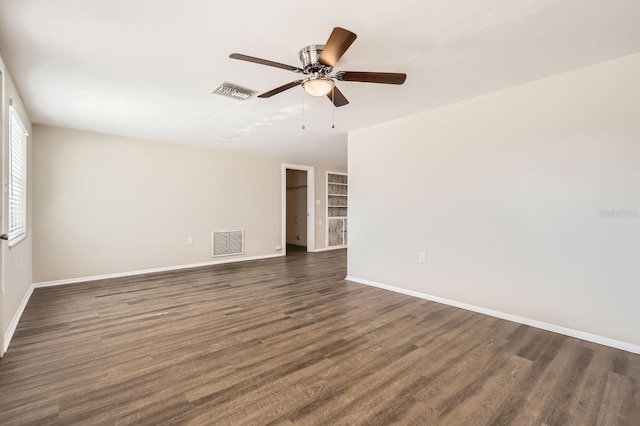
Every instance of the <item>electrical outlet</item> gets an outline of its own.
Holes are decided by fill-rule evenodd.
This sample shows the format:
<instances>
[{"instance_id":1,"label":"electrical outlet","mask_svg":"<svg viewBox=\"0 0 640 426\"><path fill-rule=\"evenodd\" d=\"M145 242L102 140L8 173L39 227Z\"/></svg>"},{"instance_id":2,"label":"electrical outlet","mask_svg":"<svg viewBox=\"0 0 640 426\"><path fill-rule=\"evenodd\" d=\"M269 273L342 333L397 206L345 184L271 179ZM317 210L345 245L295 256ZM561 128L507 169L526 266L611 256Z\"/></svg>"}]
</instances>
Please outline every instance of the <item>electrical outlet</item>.
<instances>
[{"instance_id":1,"label":"electrical outlet","mask_svg":"<svg viewBox=\"0 0 640 426\"><path fill-rule=\"evenodd\" d=\"M188 245L192 245L193 243L193 238L191 237L187 237L187 243Z\"/></svg>"},{"instance_id":2,"label":"electrical outlet","mask_svg":"<svg viewBox=\"0 0 640 426\"><path fill-rule=\"evenodd\" d=\"M275 246L275 251L280 252L282 251L282 247L281 246L277 246L276 248Z\"/></svg>"},{"instance_id":3,"label":"electrical outlet","mask_svg":"<svg viewBox=\"0 0 640 426\"><path fill-rule=\"evenodd\" d=\"M420 251L419 254L418 259L419 263L426 263L426 253L424 251Z\"/></svg>"}]
</instances>

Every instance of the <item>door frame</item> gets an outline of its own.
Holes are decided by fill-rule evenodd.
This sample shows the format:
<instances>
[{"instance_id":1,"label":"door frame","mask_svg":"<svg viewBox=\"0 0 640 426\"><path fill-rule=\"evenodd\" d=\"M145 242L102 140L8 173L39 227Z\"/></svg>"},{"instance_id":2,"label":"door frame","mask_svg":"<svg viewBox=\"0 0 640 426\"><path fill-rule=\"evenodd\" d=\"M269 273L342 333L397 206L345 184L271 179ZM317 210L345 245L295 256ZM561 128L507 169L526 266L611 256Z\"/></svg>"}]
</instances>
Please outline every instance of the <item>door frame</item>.
<instances>
[{"instance_id":1,"label":"door frame","mask_svg":"<svg viewBox=\"0 0 640 426\"><path fill-rule=\"evenodd\" d=\"M288 163L282 163L281 207L281 245L283 254L286 254L286 178L286 170L298 170L307 172L307 252L315 252L315 168L312 166L301 165Z\"/></svg>"},{"instance_id":2,"label":"door frame","mask_svg":"<svg viewBox=\"0 0 640 426\"><path fill-rule=\"evenodd\" d=\"M5 79L6 69L1 57L0 59L0 183L0 233L4 232L4 225L6 216L5 187L6 189L4 176L5 166L5 119L6 115L5 88ZM7 245L4 241L0 240L0 359L4 356L5 339L4 324L4 312L5 308L4 303L5 277L5 260Z\"/></svg>"}]
</instances>

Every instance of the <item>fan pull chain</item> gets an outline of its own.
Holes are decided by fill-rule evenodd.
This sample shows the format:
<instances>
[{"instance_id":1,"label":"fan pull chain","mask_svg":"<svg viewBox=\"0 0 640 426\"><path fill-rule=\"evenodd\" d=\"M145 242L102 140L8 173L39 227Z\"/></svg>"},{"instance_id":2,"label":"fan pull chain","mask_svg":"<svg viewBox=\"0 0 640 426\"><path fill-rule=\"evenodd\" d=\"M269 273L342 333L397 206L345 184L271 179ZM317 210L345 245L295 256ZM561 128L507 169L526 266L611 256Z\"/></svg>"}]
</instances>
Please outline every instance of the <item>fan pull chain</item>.
<instances>
[{"instance_id":1,"label":"fan pull chain","mask_svg":"<svg viewBox=\"0 0 640 426\"><path fill-rule=\"evenodd\" d=\"M306 129L305 124L305 107L304 96L304 92L302 95L302 127L301 125L302 130L304 130Z\"/></svg>"},{"instance_id":2,"label":"fan pull chain","mask_svg":"<svg viewBox=\"0 0 640 426\"><path fill-rule=\"evenodd\" d=\"M332 110L331 108L332 114L332 124L331 128L334 129L335 127L335 119L334 115L335 111L335 84L332 88Z\"/></svg>"}]
</instances>

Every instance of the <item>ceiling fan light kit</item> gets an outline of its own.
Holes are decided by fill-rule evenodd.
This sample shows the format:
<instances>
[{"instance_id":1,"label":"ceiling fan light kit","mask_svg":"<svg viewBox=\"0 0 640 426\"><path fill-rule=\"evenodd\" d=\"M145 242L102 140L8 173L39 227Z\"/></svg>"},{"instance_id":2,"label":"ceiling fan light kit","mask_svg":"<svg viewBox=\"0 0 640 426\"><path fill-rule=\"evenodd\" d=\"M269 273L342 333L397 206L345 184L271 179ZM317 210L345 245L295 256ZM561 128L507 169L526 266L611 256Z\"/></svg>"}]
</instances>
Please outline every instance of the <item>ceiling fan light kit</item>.
<instances>
[{"instance_id":1,"label":"ceiling fan light kit","mask_svg":"<svg viewBox=\"0 0 640 426\"><path fill-rule=\"evenodd\" d=\"M335 85L332 79L325 77L312 77L302 82L302 86L306 92L313 96L324 96L329 94L333 89Z\"/></svg>"},{"instance_id":2,"label":"ceiling fan light kit","mask_svg":"<svg viewBox=\"0 0 640 426\"><path fill-rule=\"evenodd\" d=\"M340 71L333 75L331 73L336 64L358 36L354 33L341 27L335 27L325 45L314 44L305 47L299 52L302 68L237 53L230 54L230 58L280 68L305 75L305 79L293 81L270 91L260 94L258 98L268 98L291 88L301 85L306 92L313 96L327 96L336 107L346 106L349 102L335 84L335 80L346 81L402 85L407 77L405 73L391 73Z\"/></svg>"}]
</instances>

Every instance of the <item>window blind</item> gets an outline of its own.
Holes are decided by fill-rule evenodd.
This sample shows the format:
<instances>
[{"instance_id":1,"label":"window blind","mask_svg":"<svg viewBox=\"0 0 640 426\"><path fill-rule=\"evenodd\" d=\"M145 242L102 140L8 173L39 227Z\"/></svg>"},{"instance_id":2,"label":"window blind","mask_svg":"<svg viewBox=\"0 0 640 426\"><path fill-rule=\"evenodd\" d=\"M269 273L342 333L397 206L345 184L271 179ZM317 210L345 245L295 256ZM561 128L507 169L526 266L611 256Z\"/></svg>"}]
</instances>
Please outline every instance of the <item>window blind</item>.
<instances>
[{"instance_id":1,"label":"window blind","mask_svg":"<svg viewBox=\"0 0 640 426\"><path fill-rule=\"evenodd\" d=\"M28 133L15 107L10 106L10 125L9 182L9 229L8 234L10 247L26 237L27 209L27 184L26 180L27 172L27 139Z\"/></svg>"}]
</instances>

